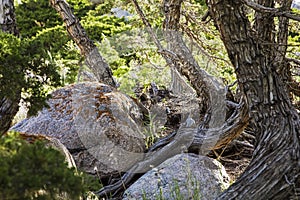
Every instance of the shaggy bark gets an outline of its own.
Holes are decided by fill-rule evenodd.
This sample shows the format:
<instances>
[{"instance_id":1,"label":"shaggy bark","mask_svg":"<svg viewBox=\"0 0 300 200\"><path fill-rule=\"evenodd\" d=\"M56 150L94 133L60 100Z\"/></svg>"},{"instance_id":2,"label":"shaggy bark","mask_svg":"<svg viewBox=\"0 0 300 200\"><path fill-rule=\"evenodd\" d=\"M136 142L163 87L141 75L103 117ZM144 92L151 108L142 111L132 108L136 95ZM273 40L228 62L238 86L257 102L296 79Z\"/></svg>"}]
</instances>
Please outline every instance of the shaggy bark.
<instances>
[{"instance_id":1,"label":"shaggy bark","mask_svg":"<svg viewBox=\"0 0 300 200\"><path fill-rule=\"evenodd\" d=\"M21 98L21 90L17 88L14 96L7 97L3 97L0 101L0 136L3 134L9 129L14 117L18 111L19 107L19 103ZM16 27L16 22L14 10L14 5L12 0L0 0L0 26L2 31L8 33L13 34L16 36L18 35L18 31Z\"/></svg>"},{"instance_id":2,"label":"shaggy bark","mask_svg":"<svg viewBox=\"0 0 300 200\"><path fill-rule=\"evenodd\" d=\"M81 53L85 58L86 63L92 71L96 77L98 81L112 86L116 88L116 83L112 76L112 72L108 65L104 60L100 54L99 51L94 43L87 35L84 29L80 23L78 18L75 17L71 9L68 4L65 0L50 0L51 5L53 6L60 15L64 22L66 26L68 32L72 39L73 39L80 49Z\"/></svg>"},{"instance_id":3,"label":"shaggy bark","mask_svg":"<svg viewBox=\"0 0 300 200\"><path fill-rule=\"evenodd\" d=\"M264 45L263 41L273 41L273 16L267 13L261 14L257 14L256 16L264 15L264 19L260 18L255 27L259 32L254 32L244 11L244 5L242 1L220 0L209 0L208 2L210 13L216 24L228 53L230 59L235 68L240 88L246 96L249 105L252 122L256 134L257 142L252 161L246 170L234 184L219 197L219 199L288 199L293 197L297 193L295 190L299 185L300 164L299 163L300 156L299 135L299 117L290 100L288 91L283 80L283 75L277 72L279 62L273 62L276 48L268 49ZM274 5L273 2L267 0L258 2L265 7Z\"/></svg>"}]
</instances>

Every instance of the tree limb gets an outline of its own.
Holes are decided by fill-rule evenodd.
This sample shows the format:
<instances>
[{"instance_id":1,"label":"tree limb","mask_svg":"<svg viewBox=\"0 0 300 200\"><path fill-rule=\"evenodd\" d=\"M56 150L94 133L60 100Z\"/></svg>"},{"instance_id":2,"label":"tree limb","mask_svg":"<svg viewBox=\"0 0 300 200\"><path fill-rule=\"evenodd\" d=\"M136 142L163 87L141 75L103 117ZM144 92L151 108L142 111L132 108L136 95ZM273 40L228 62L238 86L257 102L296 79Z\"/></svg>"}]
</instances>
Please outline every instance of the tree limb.
<instances>
[{"instance_id":1,"label":"tree limb","mask_svg":"<svg viewBox=\"0 0 300 200\"><path fill-rule=\"evenodd\" d=\"M228 120L221 127L213 129L208 129L204 127L199 127L194 123L183 123L176 133L160 140L154 144L152 149L147 153L144 159L136 164L129 170L125 174L121 179L113 184L106 186L95 193L100 197L112 196L113 197L118 195L118 193L127 188L135 177L144 173L157 166L169 158L181 153L188 151L197 152L201 155L206 155L211 150L217 149L225 146L239 135L247 125L249 119L247 106L243 103L240 103L236 110ZM173 139L169 141L172 137Z\"/></svg>"},{"instance_id":2,"label":"tree limb","mask_svg":"<svg viewBox=\"0 0 300 200\"><path fill-rule=\"evenodd\" d=\"M87 35L78 18L73 14L72 10L66 0L49 0L52 6L60 15L66 26L68 32L71 37L75 42L80 49L81 53L85 58L86 63L92 71L96 77L98 81L107 84L111 86L116 87L116 83L112 76L112 72L108 65L104 60L100 54L99 51L94 43Z\"/></svg>"},{"instance_id":3,"label":"tree limb","mask_svg":"<svg viewBox=\"0 0 300 200\"><path fill-rule=\"evenodd\" d=\"M266 7L257 3L254 2L250 0L240 0L244 3L251 8L259 12L266 13L271 13L275 16L283 16L296 21L300 21L300 16L296 14L289 11L283 10L280 8L274 8Z\"/></svg>"},{"instance_id":4,"label":"tree limb","mask_svg":"<svg viewBox=\"0 0 300 200\"><path fill-rule=\"evenodd\" d=\"M230 117L225 121L226 95L226 89L223 87L208 74L198 66L197 62L191 57L191 53L184 44L180 36L176 33L171 31L169 41L175 45L176 50L170 51L163 48L157 39L150 25L138 4L136 0L132 0L139 14L151 35L157 45L159 52L172 66L179 65L183 73L193 81L193 86L200 90L199 95L202 94L207 95L209 99L206 116L199 127L193 120L188 118L185 123L183 123L177 132L160 140L156 143L153 146L142 161L133 166L120 180L111 185L106 186L97 192L96 193L99 197L114 196L124 189L124 186L128 186L134 177L139 173L143 173L158 165L167 159L177 154L187 151L196 151L205 156L210 150L220 148L226 145L240 134L247 125L249 120L247 104L242 100L240 104L230 104L234 109L234 111ZM215 115L224 115L224 120L214 121L217 116ZM218 105L218 100L225 102L223 106ZM202 88L208 87L207 93L203 93ZM170 21L175 18L169 18Z\"/></svg>"}]
</instances>

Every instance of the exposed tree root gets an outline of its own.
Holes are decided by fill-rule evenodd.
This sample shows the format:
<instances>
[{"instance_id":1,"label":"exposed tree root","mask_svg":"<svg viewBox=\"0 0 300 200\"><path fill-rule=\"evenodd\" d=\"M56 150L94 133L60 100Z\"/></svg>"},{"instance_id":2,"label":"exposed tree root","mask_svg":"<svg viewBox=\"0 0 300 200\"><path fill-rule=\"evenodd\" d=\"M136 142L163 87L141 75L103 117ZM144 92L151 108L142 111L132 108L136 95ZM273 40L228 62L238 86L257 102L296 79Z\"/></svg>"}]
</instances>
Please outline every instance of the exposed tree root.
<instances>
[{"instance_id":1,"label":"exposed tree root","mask_svg":"<svg viewBox=\"0 0 300 200\"><path fill-rule=\"evenodd\" d=\"M247 126L249 118L246 105L241 102L231 116L222 127L212 130L196 126L196 124L190 124L186 127L186 122L182 124L178 131L173 133L166 137L159 140L151 147L143 160L135 165L123 175L123 177L118 181L111 185L106 186L95 193L100 197L105 197L107 196L112 197L116 196L131 184L133 179L137 176L139 176L165 161L165 160L183 152L190 151L194 152L196 151L200 154L207 154L210 150L219 149L225 146L241 134L242 130Z\"/></svg>"}]
</instances>

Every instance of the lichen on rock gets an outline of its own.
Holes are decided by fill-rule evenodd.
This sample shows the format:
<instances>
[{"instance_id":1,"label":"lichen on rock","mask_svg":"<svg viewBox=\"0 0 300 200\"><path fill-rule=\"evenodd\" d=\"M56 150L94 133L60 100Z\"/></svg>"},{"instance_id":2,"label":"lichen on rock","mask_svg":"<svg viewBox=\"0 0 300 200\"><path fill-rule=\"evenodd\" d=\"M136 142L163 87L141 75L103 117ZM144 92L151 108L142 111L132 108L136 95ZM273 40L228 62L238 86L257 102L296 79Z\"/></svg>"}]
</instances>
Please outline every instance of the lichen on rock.
<instances>
[{"instance_id":1,"label":"lichen on rock","mask_svg":"<svg viewBox=\"0 0 300 200\"><path fill-rule=\"evenodd\" d=\"M124 172L143 157L145 148L144 136L141 130L143 116L135 102L128 96L107 85L95 82L85 82L83 83L75 84L59 89L52 93L52 97L48 102L49 108L45 108L36 116L26 119L12 127L13 130L27 133L28 134L40 134L59 139L61 143L65 145L72 155L78 168L94 175L97 168L97 175L101 177L106 177L115 173Z\"/></svg>"}]
</instances>

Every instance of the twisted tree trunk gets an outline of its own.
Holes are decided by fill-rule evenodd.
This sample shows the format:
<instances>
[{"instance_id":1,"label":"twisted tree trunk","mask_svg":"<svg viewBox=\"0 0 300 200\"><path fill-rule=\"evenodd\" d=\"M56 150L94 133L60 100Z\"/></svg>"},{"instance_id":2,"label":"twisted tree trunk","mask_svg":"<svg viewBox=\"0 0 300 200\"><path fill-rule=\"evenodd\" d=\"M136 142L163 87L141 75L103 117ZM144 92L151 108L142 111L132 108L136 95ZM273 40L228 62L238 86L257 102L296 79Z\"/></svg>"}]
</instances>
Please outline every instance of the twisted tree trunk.
<instances>
[{"instance_id":1,"label":"twisted tree trunk","mask_svg":"<svg viewBox=\"0 0 300 200\"><path fill-rule=\"evenodd\" d=\"M227 119L225 119L226 107L226 89L217 80L202 69L199 66L186 46L177 30L179 25L180 11L182 0L165 0L164 5L166 18L165 23L165 27L167 30L167 38L173 52L163 49L153 32L149 23L143 13L136 0L132 0L140 16L144 22L148 30L161 53L171 67L176 67L190 82L203 102L202 112L203 117L201 125L197 124L193 120L188 118L180 127L177 132L159 141L152 146L143 160L135 165L118 181L99 190L96 194L101 197L112 196L117 196L120 191L124 190L124 186L128 186L138 173L145 172L151 169L151 167L156 166L173 156L182 153L182 148L205 155L211 150L220 148L226 145L240 134L248 124L248 108L246 103L242 102L234 107L232 115Z\"/></svg>"},{"instance_id":2,"label":"twisted tree trunk","mask_svg":"<svg viewBox=\"0 0 300 200\"><path fill-rule=\"evenodd\" d=\"M19 103L21 98L21 89L16 87L15 94L8 96L4 94L1 94L0 97L0 136L2 135L9 129L14 117L18 111L19 107ZM14 10L14 4L13 0L0 0L0 27L2 31L8 33L12 34L16 36L18 35L18 31L16 26L16 22Z\"/></svg>"},{"instance_id":3,"label":"twisted tree trunk","mask_svg":"<svg viewBox=\"0 0 300 200\"><path fill-rule=\"evenodd\" d=\"M239 85L246 97L249 105L252 123L255 129L257 141L256 148L251 163L239 179L227 190L218 199L289 199L297 193L295 190L299 186L300 164L300 151L299 116L293 106L289 98L289 94L283 79L283 75L276 70L283 66L278 66L282 62L273 62L276 57L275 48L264 46L270 42L275 43L273 36L273 17L270 13L256 14L257 19L255 27L257 31L253 31L250 23L244 11L244 4L239 0L235 1L229 0L209 0L208 2L210 13L216 24L219 30L230 59L235 68ZM275 2L266 0L260 0L259 3L264 6L272 7Z\"/></svg>"},{"instance_id":4,"label":"twisted tree trunk","mask_svg":"<svg viewBox=\"0 0 300 200\"><path fill-rule=\"evenodd\" d=\"M104 60L100 54L98 49L94 43L87 35L84 29L80 23L78 18L74 15L68 3L64 0L50 0L51 5L53 6L60 15L64 22L66 26L68 32L72 39L73 39L80 49L81 53L84 57L87 65L92 71L96 77L98 81L112 86L116 88L116 83L112 76L112 72L108 65Z\"/></svg>"}]
</instances>

